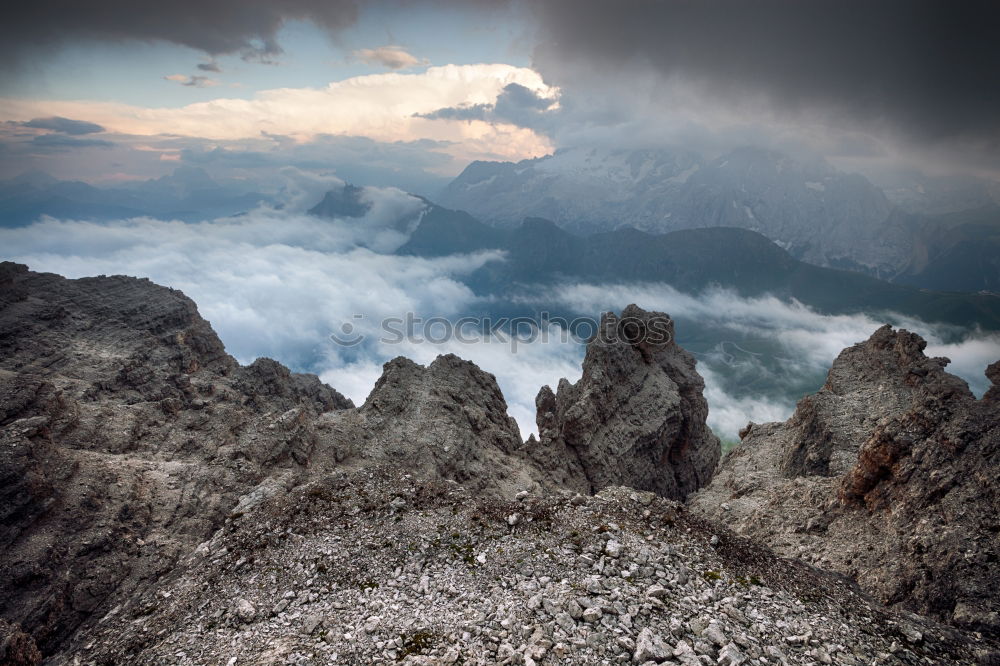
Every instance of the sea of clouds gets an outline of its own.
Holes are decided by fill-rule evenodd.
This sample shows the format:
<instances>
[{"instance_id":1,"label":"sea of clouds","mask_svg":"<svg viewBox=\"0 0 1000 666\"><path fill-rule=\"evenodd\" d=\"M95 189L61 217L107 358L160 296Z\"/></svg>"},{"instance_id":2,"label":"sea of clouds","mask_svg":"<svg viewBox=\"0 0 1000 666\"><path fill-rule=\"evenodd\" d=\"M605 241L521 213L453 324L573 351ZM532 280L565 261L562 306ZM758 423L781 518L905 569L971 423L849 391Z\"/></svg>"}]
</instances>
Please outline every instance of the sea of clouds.
<instances>
[{"instance_id":1,"label":"sea of clouds","mask_svg":"<svg viewBox=\"0 0 1000 666\"><path fill-rule=\"evenodd\" d=\"M560 334L511 344L506 338L473 336L433 344L423 339L389 340L382 326L384 319L411 316L455 320L470 313L489 311L492 303L472 292L461 279L490 261L504 261L503 253L487 252L430 259L391 254L407 239L397 220L421 213L423 201L392 188L364 190L371 207L364 218L341 220L318 219L303 212L323 190L338 183L289 172L286 203L280 208L260 208L240 216L199 223L140 218L104 223L44 218L27 227L0 230L1 258L69 277L112 274L141 276L185 292L214 327L232 355L245 364L261 356L274 358L297 370L313 372L359 404L365 400L386 361L401 354L425 365L443 353L456 353L494 374L524 435L534 431L534 399L540 386L580 378L584 347ZM751 336L772 338L780 347L786 373L822 374L842 348L865 339L885 321L870 315L822 315L800 304L769 298L746 299L720 289L695 295L681 293L664 284L553 284L538 292L538 302L594 315L632 303L731 332L735 341ZM800 395L734 393L722 376L731 368L733 343L699 355L699 370L705 378L711 426L728 440L747 422L787 419ZM929 354L952 358L951 371L963 377L978 394L986 389L985 366L1000 357L1000 336L933 325L897 316L894 321L926 337ZM745 354L746 372L769 372ZM338 344L331 335L354 344Z\"/></svg>"}]
</instances>

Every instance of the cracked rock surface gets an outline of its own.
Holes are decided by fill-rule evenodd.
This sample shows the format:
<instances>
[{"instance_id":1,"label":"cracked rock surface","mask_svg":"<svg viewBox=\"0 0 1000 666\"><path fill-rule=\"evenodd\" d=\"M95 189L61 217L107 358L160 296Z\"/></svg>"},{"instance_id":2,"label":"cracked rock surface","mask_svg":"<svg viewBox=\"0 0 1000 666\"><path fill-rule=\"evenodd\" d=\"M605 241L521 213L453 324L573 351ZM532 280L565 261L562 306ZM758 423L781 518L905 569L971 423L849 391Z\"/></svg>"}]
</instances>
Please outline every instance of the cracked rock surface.
<instances>
[{"instance_id":1,"label":"cracked rock surface","mask_svg":"<svg viewBox=\"0 0 1000 666\"><path fill-rule=\"evenodd\" d=\"M231 357L193 302L178 291L121 275L70 280L4 261L0 266L0 570L4 584L0 602L5 650L23 660L57 654L122 601L157 583L228 520L251 513L257 506L332 471L395 464L423 478L461 482L472 492L498 496L520 491L576 487L590 472L586 465L572 484L551 473L562 465L560 459L529 454L493 376L454 356L442 356L425 368L402 358L389 362L367 401L359 408L313 375L296 374L269 358L242 367ZM603 477L605 482L643 486L651 471L643 468L643 479L628 473ZM666 407L672 421L684 421L684 404L675 400ZM632 360L624 368L643 383L646 370ZM678 465L663 463L657 472L673 476ZM256 616L249 605L239 604L242 616ZM641 399L657 401L649 391Z\"/></svg>"}]
</instances>

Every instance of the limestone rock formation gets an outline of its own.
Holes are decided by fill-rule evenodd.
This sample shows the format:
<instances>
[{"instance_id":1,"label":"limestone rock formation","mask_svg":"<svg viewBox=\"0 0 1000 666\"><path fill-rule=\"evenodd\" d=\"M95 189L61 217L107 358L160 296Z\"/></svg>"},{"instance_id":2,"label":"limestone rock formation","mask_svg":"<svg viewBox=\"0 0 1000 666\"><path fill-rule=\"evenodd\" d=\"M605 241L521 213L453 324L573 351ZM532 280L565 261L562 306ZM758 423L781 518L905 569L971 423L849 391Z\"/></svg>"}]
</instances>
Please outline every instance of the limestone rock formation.
<instances>
[{"instance_id":1,"label":"limestone rock formation","mask_svg":"<svg viewBox=\"0 0 1000 666\"><path fill-rule=\"evenodd\" d=\"M603 486L618 482L674 489L677 471L665 466L672 480L659 486L633 474L651 474L650 470L624 464L611 473L609 454L581 456L574 478L561 479L551 473L563 463L528 453L493 376L450 354L424 367L402 358L389 362L366 403L360 409L312 375L298 375L268 358L241 368L185 295L143 280L118 276L67 280L56 275L32 273L23 266L3 262L0 269L0 435L4 453L0 466L0 573L5 581L0 613L25 654L52 654L115 605L172 570L179 558L231 519L329 469L390 465L405 468L417 477L459 481L472 491L497 495L544 488L592 490L591 475ZM648 412L662 419L662 430L684 438L704 416L704 401L683 402L689 390L701 390L691 377L677 385L668 377L694 372L683 352L639 345L629 352L599 343L592 346L589 377L615 353L619 372L635 375L633 389L648 386L633 408L638 418ZM609 417L611 411L567 420L566 434ZM656 370L643 370L629 354L657 359ZM645 435L618 429L618 438ZM621 394L616 410L630 402ZM652 404L664 398L664 410Z\"/></svg>"},{"instance_id":2,"label":"limestone rock formation","mask_svg":"<svg viewBox=\"0 0 1000 666\"><path fill-rule=\"evenodd\" d=\"M358 439L366 451L376 451L380 460L406 466L425 478L442 478L456 481L475 491L487 489L512 494L519 490L537 487L544 478L542 472L529 463L517 424L507 413L507 405L494 376L482 370L472 363L450 354L439 357L426 368L400 356L385 364L383 373L365 403L358 411L361 421Z\"/></svg>"},{"instance_id":3,"label":"limestone rock formation","mask_svg":"<svg viewBox=\"0 0 1000 666\"><path fill-rule=\"evenodd\" d=\"M534 456L560 480L592 493L611 485L626 485L680 500L709 481L721 454L720 442L706 425L708 406L703 394L704 382L695 369L695 359L675 343L673 321L663 313L645 311L631 304L618 316L606 312L600 323L598 334L588 345L581 378L575 385L563 380L554 394L549 387L543 387L536 400L540 442Z\"/></svg>"},{"instance_id":4,"label":"limestone rock formation","mask_svg":"<svg viewBox=\"0 0 1000 666\"><path fill-rule=\"evenodd\" d=\"M219 528L241 496L266 478L299 474L317 446L314 418L327 410L349 408L350 402L312 376L294 375L272 361L262 360L244 369L225 353L223 345L191 301L181 293L143 280L118 276L67 280L56 275L32 273L22 266L0 263L0 448L0 570L0 613L49 655L83 623L108 610L110 601L152 583L184 554ZM288 419L289 412L305 418Z\"/></svg>"},{"instance_id":5,"label":"limestone rock formation","mask_svg":"<svg viewBox=\"0 0 1000 666\"><path fill-rule=\"evenodd\" d=\"M987 372L994 385L982 400L974 398L964 381L943 371L949 359L925 357L925 342L915 334L883 326L867 341L844 350L833 364L823 390L802 400L787 423L750 424L740 445L727 456L713 482L690 500L693 509L727 524L739 533L757 537L783 555L800 557L852 577L881 601L980 631L1000 633L1000 598L994 593L1000 583L1000 482L1000 410L997 405L1000 364L993 364Z\"/></svg>"}]
</instances>

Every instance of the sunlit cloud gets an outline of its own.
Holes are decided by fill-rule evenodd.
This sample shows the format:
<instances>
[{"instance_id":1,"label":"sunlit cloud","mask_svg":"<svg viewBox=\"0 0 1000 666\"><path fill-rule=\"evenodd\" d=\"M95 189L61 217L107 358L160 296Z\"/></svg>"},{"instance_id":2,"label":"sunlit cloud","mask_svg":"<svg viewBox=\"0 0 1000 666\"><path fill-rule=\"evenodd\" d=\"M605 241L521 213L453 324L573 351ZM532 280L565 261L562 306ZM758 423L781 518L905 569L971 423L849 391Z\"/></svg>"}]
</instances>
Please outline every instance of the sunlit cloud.
<instances>
[{"instance_id":1,"label":"sunlit cloud","mask_svg":"<svg viewBox=\"0 0 1000 666\"><path fill-rule=\"evenodd\" d=\"M385 142L427 139L452 143L449 153L464 159L518 159L543 155L552 150L548 139L534 131L511 123L465 122L445 122L419 117L441 108L494 103L507 86L515 84L544 98L556 95L534 70L501 64L434 66L421 73L394 72L356 77L334 82L323 88L285 88L260 91L250 99L220 98L176 108L146 108L114 102L2 99L3 119L18 121L53 115L86 119L117 133L144 136L166 134L215 140L236 140L278 134L303 142L321 134L365 137ZM186 86L205 86L210 78L174 74L166 78Z\"/></svg>"}]
</instances>

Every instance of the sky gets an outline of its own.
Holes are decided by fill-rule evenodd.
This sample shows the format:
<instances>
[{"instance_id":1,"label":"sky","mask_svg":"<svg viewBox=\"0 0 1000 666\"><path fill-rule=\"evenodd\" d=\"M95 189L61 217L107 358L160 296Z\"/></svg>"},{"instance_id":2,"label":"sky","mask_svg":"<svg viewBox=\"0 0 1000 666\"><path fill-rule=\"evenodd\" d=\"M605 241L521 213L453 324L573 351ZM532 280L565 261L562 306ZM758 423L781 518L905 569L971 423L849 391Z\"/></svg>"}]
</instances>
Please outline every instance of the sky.
<instances>
[{"instance_id":1,"label":"sky","mask_svg":"<svg viewBox=\"0 0 1000 666\"><path fill-rule=\"evenodd\" d=\"M558 95L531 66L524 10L513 5L465 11L435 3L368 3L324 21L321 10L306 7L303 13L273 14L269 3L226 4L209 2L162 10L152 34L142 11L104 3L128 15L110 25L95 5L81 25L69 21L44 28L48 17L26 16L21 19L41 33L27 44L13 36L5 48L13 65L0 77L0 178L37 168L64 179L79 179L98 184L157 177L186 162L235 176L273 171L274 165L296 165L324 172L352 171L345 163L392 159L398 171L425 173L427 183L442 184L474 159L520 159L547 154L554 147L545 135L512 123L422 118L440 108L492 104L508 85L521 86L548 100ZM91 123L91 131L65 132L49 123L31 121L53 118ZM230 16L247 13L246 25L232 26ZM326 159L331 145L350 147ZM422 181L401 174L399 185ZM203 20L219 20L206 31Z\"/></svg>"},{"instance_id":2,"label":"sky","mask_svg":"<svg viewBox=\"0 0 1000 666\"><path fill-rule=\"evenodd\" d=\"M628 0L612 3L596 0L495 1L207 0L152 4L109 0L86 3L40 0L7 11L0 33L0 178L35 169L96 183L157 177L188 161L240 178L272 173L276 163L344 175L349 160L392 159L400 176L399 182L444 183L475 159L521 160L578 144L628 147L683 144L709 153L751 142L791 152L822 156L851 170L874 171L898 167L1000 180L1000 47L994 33L1000 6L990 1L862 0ZM66 131L47 118L91 123L91 130ZM353 141L354 153L323 157L329 145Z\"/></svg>"}]
</instances>

